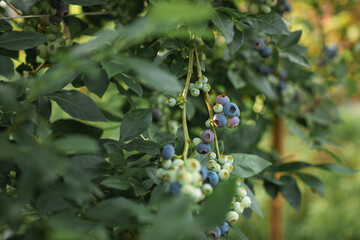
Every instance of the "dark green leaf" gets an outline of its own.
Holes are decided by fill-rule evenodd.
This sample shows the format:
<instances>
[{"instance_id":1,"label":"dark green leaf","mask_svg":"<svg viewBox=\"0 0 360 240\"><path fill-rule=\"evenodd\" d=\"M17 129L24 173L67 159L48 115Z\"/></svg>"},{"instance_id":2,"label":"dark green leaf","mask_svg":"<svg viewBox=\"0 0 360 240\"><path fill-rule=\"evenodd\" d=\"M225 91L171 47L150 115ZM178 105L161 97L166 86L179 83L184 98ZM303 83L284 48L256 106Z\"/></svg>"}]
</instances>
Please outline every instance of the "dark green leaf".
<instances>
[{"instance_id":1,"label":"dark green leaf","mask_svg":"<svg viewBox=\"0 0 360 240\"><path fill-rule=\"evenodd\" d=\"M75 5L88 6L97 5L106 4L106 1L104 0L66 0L67 3Z\"/></svg>"},{"instance_id":2,"label":"dark green leaf","mask_svg":"<svg viewBox=\"0 0 360 240\"><path fill-rule=\"evenodd\" d=\"M122 81L133 91L140 97L142 97L143 91L143 90L140 84L131 77L123 73L120 73L119 76Z\"/></svg>"},{"instance_id":3,"label":"dark green leaf","mask_svg":"<svg viewBox=\"0 0 360 240\"><path fill-rule=\"evenodd\" d=\"M27 13L29 12L31 8L37 1L35 0L12 0L11 2L14 6L14 7L23 11Z\"/></svg>"},{"instance_id":4,"label":"dark green leaf","mask_svg":"<svg viewBox=\"0 0 360 240\"><path fill-rule=\"evenodd\" d=\"M135 151L135 150L141 153L156 154L158 154L161 147L160 145L154 142L150 141L146 141L142 139L135 139L133 140L125 146L125 150L130 151Z\"/></svg>"},{"instance_id":5,"label":"dark green leaf","mask_svg":"<svg viewBox=\"0 0 360 240\"><path fill-rule=\"evenodd\" d=\"M314 165L314 167L317 167L322 169L325 170L333 172L337 174L344 175L353 174L357 172L358 172L358 170L347 167L343 165L337 164L316 164L318 165Z\"/></svg>"},{"instance_id":6,"label":"dark green leaf","mask_svg":"<svg viewBox=\"0 0 360 240\"><path fill-rule=\"evenodd\" d=\"M288 48L296 44L297 44L300 39L302 34L302 30L298 30L300 31L291 32L288 36L283 37L278 43L277 45L281 48L284 49L284 48Z\"/></svg>"},{"instance_id":7,"label":"dark green leaf","mask_svg":"<svg viewBox=\"0 0 360 240\"><path fill-rule=\"evenodd\" d=\"M232 224L230 224L231 228L234 230L238 237L240 237L240 239L244 240L248 240L248 239L236 225Z\"/></svg>"},{"instance_id":8,"label":"dark green leaf","mask_svg":"<svg viewBox=\"0 0 360 240\"><path fill-rule=\"evenodd\" d=\"M181 57L178 57L173 60L170 66L170 70L178 79L187 73L188 61L185 59Z\"/></svg>"},{"instance_id":9,"label":"dark green leaf","mask_svg":"<svg viewBox=\"0 0 360 240\"><path fill-rule=\"evenodd\" d=\"M101 69L99 69L94 71L93 71L88 74L85 73L84 78L85 83L87 88L101 98L107 89L110 83L110 81L105 71Z\"/></svg>"},{"instance_id":10,"label":"dark green leaf","mask_svg":"<svg viewBox=\"0 0 360 240\"><path fill-rule=\"evenodd\" d=\"M154 64L145 60L139 58L129 57L121 57L120 60L124 65L128 66L134 70L140 80L147 86L152 89L162 92L179 92L183 89L181 85L175 77L164 70L160 68Z\"/></svg>"},{"instance_id":11,"label":"dark green leaf","mask_svg":"<svg viewBox=\"0 0 360 240\"><path fill-rule=\"evenodd\" d=\"M126 70L126 67L121 64L112 62L110 61L105 61L101 63L101 64L103 68L106 72L108 76L109 79L120 73L121 73Z\"/></svg>"},{"instance_id":12,"label":"dark green leaf","mask_svg":"<svg viewBox=\"0 0 360 240\"><path fill-rule=\"evenodd\" d=\"M90 121L107 121L107 120L99 109L93 101L87 96L78 91L74 90L62 90L64 91L54 93L48 96L49 98L57 102L60 107L72 117Z\"/></svg>"},{"instance_id":13,"label":"dark green leaf","mask_svg":"<svg viewBox=\"0 0 360 240\"><path fill-rule=\"evenodd\" d=\"M120 141L122 142L127 141L139 136L142 133L146 130L147 130L150 125L152 121L152 111L149 109L136 109L130 111L124 116L123 121L120 128Z\"/></svg>"},{"instance_id":14,"label":"dark green leaf","mask_svg":"<svg viewBox=\"0 0 360 240\"><path fill-rule=\"evenodd\" d=\"M79 134L86 135L97 139L101 137L102 133L102 130L96 127L88 125L84 123L75 120L69 119L61 119L56 121L52 124L52 128L53 130L55 135Z\"/></svg>"},{"instance_id":15,"label":"dark green leaf","mask_svg":"<svg viewBox=\"0 0 360 240\"><path fill-rule=\"evenodd\" d=\"M172 38L168 38L160 42L160 46L163 48L170 50L176 50L176 51L180 49L180 48L179 44L177 40Z\"/></svg>"},{"instance_id":16,"label":"dark green leaf","mask_svg":"<svg viewBox=\"0 0 360 240\"><path fill-rule=\"evenodd\" d=\"M280 191L280 187L277 185L269 181L265 180L263 185L267 194L273 199L275 199L276 198L279 191Z\"/></svg>"},{"instance_id":17,"label":"dark green leaf","mask_svg":"<svg viewBox=\"0 0 360 240\"><path fill-rule=\"evenodd\" d=\"M265 34L272 35L288 35L289 33L288 29L285 23L281 17L277 14L273 12L260 16L256 18L246 18L244 22L248 24L252 27L265 33Z\"/></svg>"},{"instance_id":18,"label":"dark green leaf","mask_svg":"<svg viewBox=\"0 0 360 240\"><path fill-rule=\"evenodd\" d=\"M211 28L210 30L206 32L202 38L203 41L208 48L212 49L214 47L215 41L215 35Z\"/></svg>"},{"instance_id":19,"label":"dark green leaf","mask_svg":"<svg viewBox=\"0 0 360 240\"><path fill-rule=\"evenodd\" d=\"M204 205L199 214L198 221L206 226L215 226L221 223L225 217L226 213L229 211L229 207L234 193L235 185L235 180L233 179L223 183L219 186L215 188L213 193L207 198Z\"/></svg>"},{"instance_id":20,"label":"dark green leaf","mask_svg":"<svg viewBox=\"0 0 360 240\"><path fill-rule=\"evenodd\" d=\"M286 163L279 165L277 165L274 169L274 171L278 172L293 171L297 171L304 168L311 167L312 165L308 163L304 162L296 161L297 162L292 162Z\"/></svg>"},{"instance_id":21,"label":"dark green leaf","mask_svg":"<svg viewBox=\"0 0 360 240\"><path fill-rule=\"evenodd\" d=\"M278 68L279 58L279 51L277 47L274 47L272 51L272 57L273 65L276 72Z\"/></svg>"},{"instance_id":22,"label":"dark green leaf","mask_svg":"<svg viewBox=\"0 0 360 240\"><path fill-rule=\"evenodd\" d=\"M241 31L236 28L235 27L235 32L234 37L231 43L228 44L228 48L231 54L235 54L239 48L243 45L244 39L242 31Z\"/></svg>"},{"instance_id":23,"label":"dark green leaf","mask_svg":"<svg viewBox=\"0 0 360 240\"><path fill-rule=\"evenodd\" d=\"M60 138L53 141L51 145L57 150L66 154L71 154L76 153L80 154L89 153L94 153L94 154L99 152L99 146L96 140L95 140L84 135L67 135L66 137Z\"/></svg>"},{"instance_id":24,"label":"dark green leaf","mask_svg":"<svg viewBox=\"0 0 360 240\"><path fill-rule=\"evenodd\" d=\"M12 30L12 27L9 21L5 19L1 19L0 22L0 32L7 32Z\"/></svg>"},{"instance_id":25,"label":"dark green leaf","mask_svg":"<svg viewBox=\"0 0 360 240\"><path fill-rule=\"evenodd\" d=\"M281 188L281 192L286 201L297 211L301 210L300 209L301 199L301 193L296 181L293 177L289 176L282 176L280 180L284 182L284 186Z\"/></svg>"},{"instance_id":26,"label":"dark green leaf","mask_svg":"<svg viewBox=\"0 0 360 240\"><path fill-rule=\"evenodd\" d=\"M14 65L12 61L9 57L1 55L0 56L0 77L1 79L1 75L7 77L9 80L14 74Z\"/></svg>"},{"instance_id":27,"label":"dark green leaf","mask_svg":"<svg viewBox=\"0 0 360 240\"><path fill-rule=\"evenodd\" d=\"M108 163L102 158L98 156L92 155L79 155L81 156L76 156L71 158L70 160L72 165L77 167L83 170L91 179L95 178L100 177L106 173L106 169L108 165Z\"/></svg>"},{"instance_id":28,"label":"dark green leaf","mask_svg":"<svg viewBox=\"0 0 360 240\"><path fill-rule=\"evenodd\" d=\"M302 53L301 53L294 48L286 48L288 49L284 49L280 52L280 56L286 58L288 58L289 61L300 65L300 66L307 67L311 68L311 65L307 58L302 55Z\"/></svg>"},{"instance_id":29,"label":"dark green leaf","mask_svg":"<svg viewBox=\"0 0 360 240\"><path fill-rule=\"evenodd\" d=\"M234 23L231 17L226 13L219 11L214 11L214 15L213 16L212 21L214 24L224 36L226 40L226 43L229 44L232 42L235 34L234 29Z\"/></svg>"},{"instance_id":30,"label":"dark green leaf","mask_svg":"<svg viewBox=\"0 0 360 240\"><path fill-rule=\"evenodd\" d=\"M100 184L107 187L119 190L125 190L129 189L130 185L129 181L125 178L121 176L111 176L111 177L104 179Z\"/></svg>"},{"instance_id":31,"label":"dark green leaf","mask_svg":"<svg viewBox=\"0 0 360 240\"><path fill-rule=\"evenodd\" d=\"M319 179L309 174L301 173L297 173L297 174L303 182L310 186L313 189L322 197L324 198L325 187L322 181Z\"/></svg>"},{"instance_id":32,"label":"dark green leaf","mask_svg":"<svg viewBox=\"0 0 360 240\"><path fill-rule=\"evenodd\" d=\"M8 49L9 50L22 50L32 48L37 46L43 43L47 42L47 38L42 34L36 32L26 31L10 31L12 32L7 32L1 35L0 38L0 48Z\"/></svg>"},{"instance_id":33,"label":"dark green leaf","mask_svg":"<svg viewBox=\"0 0 360 240\"><path fill-rule=\"evenodd\" d=\"M234 161L233 163L234 169L232 173L236 176L242 178L247 178L252 176L260 172L266 168L267 167L271 165L271 163L255 155L236 153L234 154L229 154L233 157Z\"/></svg>"},{"instance_id":34,"label":"dark green leaf","mask_svg":"<svg viewBox=\"0 0 360 240\"><path fill-rule=\"evenodd\" d=\"M116 82L118 81L114 79L110 80L115 84L117 89L120 93L125 95L128 99L133 108L136 109L136 106L130 94L122 87L120 83Z\"/></svg>"},{"instance_id":35,"label":"dark green leaf","mask_svg":"<svg viewBox=\"0 0 360 240\"><path fill-rule=\"evenodd\" d=\"M246 83L242 78L239 72L234 70L228 69L227 74L227 76L234 87L235 89L239 89L245 87L246 85Z\"/></svg>"}]
</instances>

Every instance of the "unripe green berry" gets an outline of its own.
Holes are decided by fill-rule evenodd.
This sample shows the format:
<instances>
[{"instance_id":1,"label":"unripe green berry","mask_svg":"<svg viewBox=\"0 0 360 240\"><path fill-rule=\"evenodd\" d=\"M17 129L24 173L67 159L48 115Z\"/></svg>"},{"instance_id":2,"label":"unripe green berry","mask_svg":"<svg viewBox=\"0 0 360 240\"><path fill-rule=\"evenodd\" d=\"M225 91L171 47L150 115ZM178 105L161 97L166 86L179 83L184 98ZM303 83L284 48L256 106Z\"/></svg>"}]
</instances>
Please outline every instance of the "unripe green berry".
<instances>
[{"instance_id":1,"label":"unripe green berry","mask_svg":"<svg viewBox=\"0 0 360 240\"><path fill-rule=\"evenodd\" d=\"M195 172L192 173L193 177L192 175L193 180L192 184L195 186L200 187L202 184L203 180L201 174L200 175L199 171Z\"/></svg>"},{"instance_id":2,"label":"unripe green berry","mask_svg":"<svg viewBox=\"0 0 360 240\"><path fill-rule=\"evenodd\" d=\"M211 126L211 121L209 119L205 122L205 126L208 128L212 127Z\"/></svg>"},{"instance_id":3,"label":"unripe green berry","mask_svg":"<svg viewBox=\"0 0 360 240\"><path fill-rule=\"evenodd\" d=\"M50 33L46 35L47 39L51 40L49 41L54 41L56 39L56 35L51 33Z\"/></svg>"},{"instance_id":4,"label":"unripe green berry","mask_svg":"<svg viewBox=\"0 0 360 240\"><path fill-rule=\"evenodd\" d=\"M219 179L223 181L228 180L230 176L230 174L228 170L222 169L218 172Z\"/></svg>"},{"instance_id":5,"label":"unripe green berry","mask_svg":"<svg viewBox=\"0 0 360 240\"><path fill-rule=\"evenodd\" d=\"M252 202L249 196L246 196L242 198L241 203L243 204L244 208L249 208L251 206Z\"/></svg>"},{"instance_id":6,"label":"unripe green berry","mask_svg":"<svg viewBox=\"0 0 360 240\"><path fill-rule=\"evenodd\" d=\"M169 98L167 101L168 106L170 107L174 107L176 104L176 99L174 98Z\"/></svg>"},{"instance_id":7,"label":"unripe green berry","mask_svg":"<svg viewBox=\"0 0 360 240\"><path fill-rule=\"evenodd\" d=\"M37 54L40 58L45 59L47 57L48 53L47 54L47 49L46 45L42 44L40 45L36 48Z\"/></svg>"},{"instance_id":8,"label":"unripe green berry","mask_svg":"<svg viewBox=\"0 0 360 240\"><path fill-rule=\"evenodd\" d=\"M235 211L229 211L226 216L226 221L233 224L237 222L239 218L238 212L237 214Z\"/></svg>"},{"instance_id":9,"label":"unripe green berry","mask_svg":"<svg viewBox=\"0 0 360 240\"><path fill-rule=\"evenodd\" d=\"M221 113L223 110L223 105L219 104L215 104L213 107L214 112L217 113Z\"/></svg>"},{"instance_id":10,"label":"unripe green berry","mask_svg":"<svg viewBox=\"0 0 360 240\"><path fill-rule=\"evenodd\" d=\"M195 87L198 89L202 89L203 85L203 83L202 82L198 80L198 81L195 82Z\"/></svg>"},{"instance_id":11,"label":"unripe green berry","mask_svg":"<svg viewBox=\"0 0 360 240\"><path fill-rule=\"evenodd\" d=\"M233 170L233 166L229 163L225 163L222 168L223 169L228 170L226 171L232 172Z\"/></svg>"},{"instance_id":12,"label":"unripe green berry","mask_svg":"<svg viewBox=\"0 0 360 240\"><path fill-rule=\"evenodd\" d=\"M221 165L217 163L214 165L213 171L218 172L221 170Z\"/></svg>"},{"instance_id":13,"label":"unripe green berry","mask_svg":"<svg viewBox=\"0 0 360 240\"><path fill-rule=\"evenodd\" d=\"M208 155L209 159L213 160L216 159L216 153L212 152L209 152Z\"/></svg>"},{"instance_id":14,"label":"unripe green berry","mask_svg":"<svg viewBox=\"0 0 360 240\"><path fill-rule=\"evenodd\" d=\"M47 51L49 55L53 55L56 54L57 50L59 46L60 45L56 42L51 42L49 43L48 43L47 47Z\"/></svg>"},{"instance_id":15,"label":"unripe green berry","mask_svg":"<svg viewBox=\"0 0 360 240\"><path fill-rule=\"evenodd\" d=\"M250 5L249 11L253 13L259 13L260 9L259 5L255 3L254 3Z\"/></svg>"},{"instance_id":16,"label":"unripe green berry","mask_svg":"<svg viewBox=\"0 0 360 240\"><path fill-rule=\"evenodd\" d=\"M177 133L178 126L178 122L176 121L169 121L168 124L169 132L174 135Z\"/></svg>"},{"instance_id":17,"label":"unripe green berry","mask_svg":"<svg viewBox=\"0 0 360 240\"><path fill-rule=\"evenodd\" d=\"M241 187L242 185L242 179L241 178L237 178L236 181L236 183L237 187Z\"/></svg>"},{"instance_id":18,"label":"unripe green berry","mask_svg":"<svg viewBox=\"0 0 360 240\"><path fill-rule=\"evenodd\" d=\"M160 168L158 170L157 168L156 174L155 174L157 178L162 179L163 175L166 171L164 169Z\"/></svg>"},{"instance_id":19,"label":"unripe green berry","mask_svg":"<svg viewBox=\"0 0 360 240\"><path fill-rule=\"evenodd\" d=\"M202 192L206 195L210 195L213 191L213 189L211 185L207 183L205 183L202 187Z\"/></svg>"},{"instance_id":20,"label":"unripe green berry","mask_svg":"<svg viewBox=\"0 0 360 240\"><path fill-rule=\"evenodd\" d=\"M266 4L270 6L270 7L274 7L277 3L277 0L266 0Z\"/></svg>"},{"instance_id":21,"label":"unripe green berry","mask_svg":"<svg viewBox=\"0 0 360 240\"><path fill-rule=\"evenodd\" d=\"M247 192L245 188L243 187L237 187L235 192L235 196L236 195L242 198L243 196L244 198L247 194Z\"/></svg>"},{"instance_id":22,"label":"unripe green berry","mask_svg":"<svg viewBox=\"0 0 360 240\"><path fill-rule=\"evenodd\" d=\"M199 80L204 84L207 84L208 82L208 80L206 76L202 75Z\"/></svg>"},{"instance_id":23,"label":"unripe green berry","mask_svg":"<svg viewBox=\"0 0 360 240\"><path fill-rule=\"evenodd\" d=\"M194 83L190 83L189 88L190 91L195 88L195 84Z\"/></svg>"},{"instance_id":24,"label":"unripe green berry","mask_svg":"<svg viewBox=\"0 0 360 240\"><path fill-rule=\"evenodd\" d=\"M212 170L216 167L214 166L218 163L214 160L209 160L207 164L207 168L208 170Z\"/></svg>"},{"instance_id":25,"label":"unripe green berry","mask_svg":"<svg viewBox=\"0 0 360 240\"><path fill-rule=\"evenodd\" d=\"M191 173L187 171L180 171L182 172L178 173L177 179L181 185L182 184L191 183L193 181L193 177Z\"/></svg>"},{"instance_id":26,"label":"unripe green berry","mask_svg":"<svg viewBox=\"0 0 360 240\"><path fill-rule=\"evenodd\" d=\"M184 169L184 161L181 159L174 159L176 160L172 161L172 164L171 169L175 170L179 170L180 171Z\"/></svg>"},{"instance_id":27,"label":"unripe green berry","mask_svg":"<svg viewBox=\"0 0 360 240\"><path fill-rule=\"evenodd\" d=\"M227 155L226 158L228 163L233 164L233 157L229 155Z\"/></svg>"},{"instance_id":28,"label":"unripe green berry","mask_svg":"<svg viewBox=\"0 0 360 240\"><path fill-rule=\"evenodd\" d=\"M203 141L199 138L197 137L193 139L192 142L193 146L195 147L201 142Z\"/></svg>"},{"instance_id":29,"label":"unripe green berry","mask_svg":"<svg viewBox=\"0 0 360 240\"><path fill-rule=\"evenodd\" d=\"M169 160L163 160L162 163L162 167L167 170L171 168L172 164L172 163L171 159L167 159Z\"/></svg>"},{"instance_id":30,"label":"unripe green berry","mask_svg":"<svg viewBox=\"0 0 360 240\"><path fill-rule=\"evenodd\" d=\"M242 214L244 210L244 208L245 208L243 204L239 202L235 202L235 204L234 211L238 213L238 214Z\"/></svg>"},{"instance_id":31,"label":"unripe green berry","mask_svg":"<svg viewBox=\"0 0 360 240\"><path fill-rule=\"evenodd\" d=\"M188 171L193 172L199 172L201 167L201 166L200 162L196 159L189 159L185 162L185 166Z\"/></svg>"},{"instance_id":32,"label":"unripe green berry","mask_svg":"<svg viewBox=\"0 0 360 240\"><path fill-rule=\"evenodd\" d=\"M260 12L264 13L267 14L265 13L270 13L271 12L271 8L267 5L263 4L261 4L260 8Z\"/></svg>"},{"instance_id":33,"label":"unripe green berry","mask_svg":"<svg viewBox=\"0 0 360 240\"><path fill-rule=\"evenodd\" d=\"M199 96L200 92L200 90L196 88L195 88L191 90L190 93L193 97L195 97Z\"/></svg>"},{"instance_id":34,"label":"unripe green berry","mask_svg":"<svg viewBox=\"0 0 360 240\"><path fill-rule=\"evenodd\" d=\"M217 161L221 164L225 164L227 161L227 156L225 155L221 155L219 156Z\"/></svg>"},{"instance_id":35,"label":"unripe green berry","mask_svg":"<svg viewBox=\"0 0 360 240\"><path fill-rule=\"evenodd\" d=\"M204 84L202 88L202 89L204 92L208 92L212 89L211 88L210 84Z\"/></svg>"}]
</instances>

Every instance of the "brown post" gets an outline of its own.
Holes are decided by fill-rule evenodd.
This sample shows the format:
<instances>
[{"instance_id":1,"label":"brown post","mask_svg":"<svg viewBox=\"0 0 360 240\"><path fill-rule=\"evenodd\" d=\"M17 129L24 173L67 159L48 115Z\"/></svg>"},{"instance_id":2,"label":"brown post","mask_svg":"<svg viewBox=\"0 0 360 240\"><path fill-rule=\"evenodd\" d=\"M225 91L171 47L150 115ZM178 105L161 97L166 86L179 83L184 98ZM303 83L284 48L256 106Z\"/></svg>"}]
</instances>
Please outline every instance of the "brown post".
<instances>
[{"instance_id":1,"label":"brown post","mask_svg":"<svg viewBox=\"0 0 360 240\"><path fill-rule=\"evenodd\" d=\"M282 214L283 204L283 200L282 195L278 194L277 198L271 201L270 208L271 208L270 213L270 232L269 230L271 240L283 240L283 231L282 226L283 228ZM284 152L285 130L284 120L274 117L273 129L272 138L273 136L272 142L274 149L279 153L280 157L283 156ZM279 178L281 176L278 174L276 174L275 178Z\"/></svg>"}]
</instances>

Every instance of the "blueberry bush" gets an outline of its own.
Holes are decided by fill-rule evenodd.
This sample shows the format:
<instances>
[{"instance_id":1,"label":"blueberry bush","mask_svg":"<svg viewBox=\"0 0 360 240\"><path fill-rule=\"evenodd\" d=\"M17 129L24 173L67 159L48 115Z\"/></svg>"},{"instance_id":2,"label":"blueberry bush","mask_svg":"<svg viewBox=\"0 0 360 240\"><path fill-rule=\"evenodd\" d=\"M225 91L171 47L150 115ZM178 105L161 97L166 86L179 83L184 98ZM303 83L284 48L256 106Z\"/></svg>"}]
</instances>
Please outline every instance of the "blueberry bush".
<instances>
[{"instance_id":1,"label":"blueberry bush","mask_svg":"<svg viewBox=\"0 0 360 240\"><path fill-rule=\"evenodd\" d=\"M240 218L249 218L253 212L262 216L261 207L256 200L252 185L262 184L272 199L280 193L294 209L299 210L302 197L297 182L302 181L320 195L324 195L324 185L317 177L304 172L307 168L317 168L347 175L356 171L343 165L341 159L327 147L333 143L327 137L333 125L340 121L336 107L327 94L327 89L338 83L321 77L313 71L306 56L306 47L299 44L302 30L292 30L286 18L292 8L289 1L265 0L252 1L210 0L65 0L7 0L0 3L0 239L196 239L219 238L232 230L242 239L246 239L246 233L237 222ZM330 155L335 162L314 165L305 160L287 162L274 148L261 146L260 141L278 118L286 120L288 130L299 136L310 148ZM328 73L336 79L347 73L343 62L337 59L337 47L324 46L323 54L317 60L321 66L330 66Z\"/></svg>"}]
</instances>

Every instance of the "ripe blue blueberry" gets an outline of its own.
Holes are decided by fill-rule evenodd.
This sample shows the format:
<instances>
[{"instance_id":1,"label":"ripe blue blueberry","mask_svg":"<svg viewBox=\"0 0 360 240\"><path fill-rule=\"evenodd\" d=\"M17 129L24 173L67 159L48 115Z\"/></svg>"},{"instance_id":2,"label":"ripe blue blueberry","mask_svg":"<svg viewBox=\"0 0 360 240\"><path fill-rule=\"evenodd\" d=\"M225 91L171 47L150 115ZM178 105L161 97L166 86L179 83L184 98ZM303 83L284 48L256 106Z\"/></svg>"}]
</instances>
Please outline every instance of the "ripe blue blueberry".
<instances>
[{"instance_id":1,"label":"ripe blue blueberry","mask_svg":"<svg viewBox=\"0 0 360 240\"><path fill-rule=\"evenodd\" d=\"M271 56L272 52L272 50L270 48L266 47L259 52L259 53L261 57L266 58L270 56Z\"/></svg>"},{"instance_id":2,"label":"ripe blue blueberry","mask_svg":"<svg viewBox=\"0 0 360 240\"><path fill-rule=\"evenodd\" d=\"M234 116L234 117L228 119L227 126L229 128L235 128L239 125L240 119L238 117Z\"/></svg>"},{"instance_id":3,"label":"ripe blue blueberry","mask_svg":"<svg viewBox=\"0 0 360 240\"><path fill-rule=\"evenodd\" d=\"M207 177L207 171L205 166L201 166L200 170L200 174L201 174L203 180L205 180Z\"/></svg>"},{"instance_id":4,"label":"ripe blue blueberry","mask_svg":"<svg viewBox=\"0 0 360 240\"><path fill-rule=\"evenodd\" d=\"M285 5L284 11L289 12L293 9L292 8L291 4L287 3Z\"/></svg>"},{"instance_id":5,"label":"ripe blue blueberry","mask_svg":"<svg viewBox=\"0 0 360 240\"><path fill-rule=\"evenodd\" d=\"M281 80L286 80L288 76L287 72L284 70L280 72L279 75L278 75Z\"/></svg>"},{"instance_id":6,"label":"ripe blue blueberry","mask_svg":"<svg viewBox=\"0 0 360 240\"><path fill-rule=\"evenodd\" d=\"M163 146L160 150L160 154L163 159L168 160L166 159L170 159L174 156L175 152L175 151L174 147L170 144L167 144Z\"/></svg>"},{"instance_id":7,"label":"ripe blue blueberry","mask_svg":"<svg viewBox=\"0 0 360 240\"><path fill-rule=\"evenodd\" d=\"M213 239L217 239L221 237L221 231L219 227L216 227L207 234L213 238Z\"/></svg>"},{"instance_id":8,"label":"ripe blue blueberry","mask_svg":"<svg viewBox=\"0 0 360 240\"><path fill-rule=\"evenodd\" d=\"M170 193L175 195L180 193L181 187L180 183L179 182L175 182L171 184L170 187Z\"/></svg>"},{"instance_id":9,"label":"ripe blue blueberry","mask_svg":"<svg viewBox=\"0 0 360 240\"><path fill-rule=\"evenodd\" d=\"M229 229L229 225L225 220L219 227L221 232L221 236L224 236L228 234Z\"/></svg>"},{"instance_id":10,"label":"ripe blue blueberry","mask_svg":"<svg viewBox=\"0 0 360 240\"><path fill-rule=\"evenodd\" d=\"M216 186L219 182L219 177L217 173L213 171L210 171L206 174L208 174L206 179L205 182L210 184L212 187Z\"/></svg>"},{"instance_id":11,"label":"ripe blue blueberry","mask_svg":"<svg viewBox=\"0 0 360 240\"><path fill-rule=\"evenodd\" d=\"M225 115L230 118L236 116L237 118L240 114L240 111L236 104L231 102L230 102L226 104L225 105L223 110Z\"/></svg>"},{"instance_id":12,"label":"ripe blue blueberry","mask_svg":"<svg viewBox=\"0 0 360 240\"><path fill-rule=\"evenodd\" d=\"M229 102L230 102L230 101L229 97L224 94L220 94L222 95L218 95L216 98L216 103L223 105L224 105Z\"/></svg>"},{"instance_id":13,"label":"ripe blue blueberry","mask_svg":"<svg viewBox=\"0 0 360 240\"><path fill-rule=\"evenodd\" d=\"M202 142L203 143L199 143L196 147L197 152L201 154L206 154L210 152L211 150L210 145L207 144Z\"/></svg>"},{"instance_id":14,"label":"ripe blue blueberry","mask_svg":"<svg viewBox=\"0 0 360 240\"><path fill-rule=\"evenodd\" d=\"M259 39L260 40L256 40L253 44L253 48L257 51L261 51L265 48L265 44L263 40Z\"/></svg>"},{"instance_id":15,"label":"ripe blue blueberry","mask_svg":"<svg viewBox=\"0 0 360 240\"><path fill-rule=\"evenodd\" d=\"M154 123L155 122L159 121L162 115L162 114L161 110L157 108L153 108L152 111L152 115Z\"/></svg>"},{"instance_id":16,"label":"ripe blue blueberry","mask_svg":"<svg viewBox=\"0 0 360 240\"><path fill-rule=\"evenodd\" d=\"M276 90L279 92L283 91L286 87L286 82L282 81L278 83L276 87Z\"/></svg>"},{"instance_id":17,"label":"ripe blue blueberry","mask_svg":"<svg viewBox=\"0 0 360 240\"><path fill-rule=\"evenodd\" d=\"M226 125L227 121L227 119L225 115L221 113L217 113L219 114L215 114L213 118L214 125L217 127L224 127Z\"/></svg>"},{"instance_id":18,"label":"ripe blue blueberry","mask_svg":"<svg viewBox=\"0 0 360 240\"><path fill-rule=\"evenodd\" d=\"M214 133L210 130L206 130L202 132L201 137L201 138L203 142L208 144L214 141Z\"/></svg>"}]
</instances>

